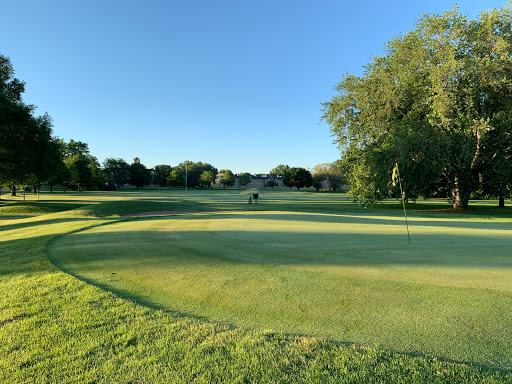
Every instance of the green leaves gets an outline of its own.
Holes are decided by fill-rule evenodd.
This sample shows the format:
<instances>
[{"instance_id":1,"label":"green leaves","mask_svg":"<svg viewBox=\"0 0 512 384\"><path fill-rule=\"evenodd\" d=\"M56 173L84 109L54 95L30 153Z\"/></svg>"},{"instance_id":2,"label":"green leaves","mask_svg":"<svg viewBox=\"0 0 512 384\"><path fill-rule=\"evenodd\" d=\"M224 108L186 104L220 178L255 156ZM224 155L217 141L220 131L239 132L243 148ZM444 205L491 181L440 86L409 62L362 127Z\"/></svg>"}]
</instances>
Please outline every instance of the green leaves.
<instances>
[{"instance_id":1,"label":"green leaves","mask_svg":"<svg viewBox=\"0 0 512 384\"><path fill-rule=\"evenodd\" d=\"M323 104L323 118L331 127L331 131L341 149L354 196L368 202L378 201L394 191L387 185L389 171L396 160L405 166L400 170L411 175L412 188L406 189L427 197L443 195L448 188L460 207L466 206L469 196L478 186L486 159L500 157L504 160L511 154L503 140L504 133L510 134L511 128L497 124L496 115L503 111L509 111L512 104L512 9L508 6L480 14L480 19L470 21L455 8L440 15L423 15L412 30L403 35L399 35L386 44L386 54L382 57L376 57L366 65L363 76L346 75L336 88L338 94L329 102ZM510 189L512 178L501 175L501 188ZM500 162L501 166L507 166L505 160ZM495 130L505 130L502 135ZM494 188L493 193L502 193Z\"/></svg>"}]
</instances>

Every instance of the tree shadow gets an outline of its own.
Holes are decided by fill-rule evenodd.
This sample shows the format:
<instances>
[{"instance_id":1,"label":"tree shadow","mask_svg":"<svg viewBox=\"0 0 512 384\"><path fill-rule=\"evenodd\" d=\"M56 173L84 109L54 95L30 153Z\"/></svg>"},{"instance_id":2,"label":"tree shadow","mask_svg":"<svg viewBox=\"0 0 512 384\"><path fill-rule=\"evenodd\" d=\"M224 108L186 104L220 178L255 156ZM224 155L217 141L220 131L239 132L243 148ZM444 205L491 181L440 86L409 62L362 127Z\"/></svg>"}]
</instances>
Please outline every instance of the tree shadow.
<instances>
[{"instance_id":1,"label":"tree shadow","mask_svg":"<svg viewBox=\"0 0 512 384\"><path fill-rule=\"evenodd\" d=\"M92 218L72 218L67 217L63 218L58 218L42 220L35 221L29 222L13 223L13 224L0 225L0 231L6 231L20 229L28 229L34 227L46 226L49 225L69 222L84 221L89 221L94 219ZM24 239L28 239L25 236ZM34 238L33 236L29 238Z\"/></svg>"},{"instance_id":2,"label":"tree shadow","mask_svg":"<svg viewBox=\"0 0 512 384\"><path fill-rule=\"evenodd\" d=\"M230 215L230 212L214 216L216 220L226 220L235 219L240 221L242 226L244 221L261 220L300 222L344 224L379 225L405 227L405 220L403 216L399 214L394 215L384 214L380 215L372 214L365 215L345 213L332 213L298 212L290 213L287 211L277 211L270 213L265 213L267 211L249 212L244 216L245 211L241 214ZM416 227L432 227L488 230L512 230L512 222L487 220L489 221L472 221L456 218L451 218L443 220L439 219L425 219L417 217L408 217L408 223L411 231ZM184 217L184 219L197 220L205 220L204 216L195 216L191 217ZM162 217L156 218L140 218L148 220L168 220L168 218ZM389 218L394 216L394 220Z\"/></svg>"}]
</instances>

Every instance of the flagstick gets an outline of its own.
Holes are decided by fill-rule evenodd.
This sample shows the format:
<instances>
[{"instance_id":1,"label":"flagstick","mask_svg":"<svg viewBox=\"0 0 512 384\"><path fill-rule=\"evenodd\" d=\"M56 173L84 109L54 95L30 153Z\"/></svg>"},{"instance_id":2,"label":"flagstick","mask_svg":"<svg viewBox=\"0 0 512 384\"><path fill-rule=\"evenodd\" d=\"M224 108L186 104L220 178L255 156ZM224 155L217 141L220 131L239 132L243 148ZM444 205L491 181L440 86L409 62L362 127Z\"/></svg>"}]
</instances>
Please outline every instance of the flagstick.
<instances>
[{"instance_id":1,"label":"flagstick","mask_svg":"<svg viewBox=\"0 0 512 384\"><path fill-rule=\"evenodd\" d=\"M402 200L403 206L404 214L406 225L408 237L409 244L411 244L409 231L407 218L406 213L404 193L403 192L401 180L399 172L398 164L396 163L397 174L399 182L401 193Z\"/></svg>"}]
</instances>

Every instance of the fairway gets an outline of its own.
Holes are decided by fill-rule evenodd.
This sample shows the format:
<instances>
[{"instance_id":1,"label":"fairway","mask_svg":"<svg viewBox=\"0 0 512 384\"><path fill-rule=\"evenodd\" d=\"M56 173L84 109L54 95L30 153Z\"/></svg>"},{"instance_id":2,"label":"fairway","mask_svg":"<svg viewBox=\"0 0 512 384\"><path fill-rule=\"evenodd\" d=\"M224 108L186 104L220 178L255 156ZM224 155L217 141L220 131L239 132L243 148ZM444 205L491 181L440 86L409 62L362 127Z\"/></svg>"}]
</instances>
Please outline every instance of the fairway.
<instances>
[{"instance_id":1,"label":"fairway","mask_svg":"<svg viewBox=\"0 0 512 384\"><path fill-rule=\"evenodd\" d=\"M336 341L376 347L394 351L435 356L456 361L469 362L512 370L512 330L512 269L510 221L460 217L444 218L417 215L410 220L412 244L408 244L403 218L381 214L332 214L254 211L256 212L204 213L143 219L132 219L88 229L63 236L50 243L48 250L50 260L61 269L84 280L143 304L201 318L258 329L272 329L293 334L320 336Z\"/></svg>"}]
</instances>

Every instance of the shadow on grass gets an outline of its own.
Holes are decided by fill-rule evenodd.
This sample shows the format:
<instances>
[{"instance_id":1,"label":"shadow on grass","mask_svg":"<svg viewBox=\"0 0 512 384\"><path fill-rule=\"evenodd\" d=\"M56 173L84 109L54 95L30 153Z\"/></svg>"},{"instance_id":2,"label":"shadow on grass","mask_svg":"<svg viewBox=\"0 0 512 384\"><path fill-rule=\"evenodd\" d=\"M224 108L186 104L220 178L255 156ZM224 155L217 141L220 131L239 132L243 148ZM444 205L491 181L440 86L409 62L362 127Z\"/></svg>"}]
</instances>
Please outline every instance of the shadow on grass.
<instances>
[{"instance_id":1,"label":"shadow on grass","mask_svg":"<svg viewBox=\"0 0 512 384\"><path fill-rule=\"evenodd\" d=\"M95 286L107 292L111 292L121 298L129 301L137 305L167 313L176 318L196 320L221 325L229 330L239 329L260 330L263 328L256 326L241 326L229 321L214 320L207 316L202 316L194 313L172 309L167 305L162 304L157 301L148 298L114 286L93 280L76 273L71 269L59 266L61 270L88 284ZM406 352L397 349L383 346L385 347L372 347L394 355L398 355L415 358L420 358L433 359L454 364L464 364L470 366L477 367L483 371L493 373L508 374L512 373L512 368L504 368L491 364L480 363L469 360L462 360L452 359L436 355L430 353ZM268 336L276 335L287 338L304 337L313 337L326 341L334 346L341 347L345 347L366 348L366 346L350 341L342 341L329 338L318 337L317 335L305 333L293 333L270 329L273 333Z\"/></svg>"},{"instance_id":2,"label":"shadow on grass","mask_svg":"<svg viewBox=\"0 0 512 384\"><path fill-rule=\"evenodd\" d=\"M71 218L67 217L65 218L61 218L42 220L30 222L14 223L12 224L0 225L0 231L4 231L28 228L27 230L32 227L48 226L54 224L70 222L92 220L92 218ZM23 239L28 239L26 237Z\"/></svg>"},{"instance_id":3,"label":"shadow on grass","mask_svg":"<svg viewBox=\"0 0 512 384\"><path fill-rule=\"evenodd\" d=\"M414 234L412 244L408 244L406 234L365 235L355 234L328 234L301 232L287 233L283 235L261 231L248 233L244 231L217 231L213 233L179 231L179 240L171 239L154 239L152 231L144 232L125 232L119 231L114 238L111 233L94 233L93 237L76 232L73 241L80 245L81 262L87 262L134 259L139 261L145 257L150 259L172 257L175 263L180 264L180 258L171 250L162 252L162 247L176 245L178 240L180 249L187 254L183 260L183 264L207 264L211 261L229 263L267 264L272 267L277 264L296 265L334 265L347 266L394 265L411 265L512 268L512 257L508 257L512 244L512 238L503 238L487 236L420 235ZM50 259L62 268L67 259L56 255L67 255L71 243L54 244ZM204 243L205 239L211 240L211 249L197 247L199 241ZM224 244L220 250L214 244ZM120 253L121 249L126 249L126 253ZM133 254L134 248L140 252Z\"/></svg>"},{"instance_id":4,"label":"shadow on grass","mask_svg":"<svg viewBox=\"0 0 512 384\"><path fill-rule=\"evenodd\" d=\"M131 201L121 201L103 202L93 206L89 206L84 209L84 214L98 217L115 216L121 216L129 214L151 211L205 211L212 210L212 204L209 204L192 201L182 200L176 200L165 202L157 202L149 200L135 200Z\"/></svg>"},{"instance_id":5,"label":"shadow on grass","mask_svg":"<svg viewBox=\"0 0 512 384\"><path fill-rule=\"evenodd\" d=\"M23 216L27 217L60 212L75 209L87 205L87 202L79 202L53 201L27 201L25 202L14 202L0 205L0 220L7 216Z\"/></svg>"},{"instance_id":6,"label":"shadow on grass","mask_svg":"<svg viewBox=\"0 0 512 384\"><path fill-rule=\"evenodd\" d=\"M152 231L121 231L106 233L90 233L78 231L73 234L73 241L69 242L70 236L64 236L49 243L49 259L58 268L104 290L113 292L121 297L141 305L168 312L176 316L212 321L209 317L174 309L171 305L149 298L142 281L140 287L123 289L116 281L123 281L122 269L136 271L147 265L154 267L159 265L159 260L172 260L173 268L193 268L200 265L201 270L210 270L215 274L215 267L227 268L231 266L256 264L273 269L277 265L340 265L344 266L411 265L482 267L495 267L512 270L512 258L508 258L511 241L510 237L493 239L492 235L458 235L454 241L454 235L424 235L417 238L418 244L407 245L403 235L375 234L353 234L296 232L277 235L272 231L252 231L253 239L244 231L229 231L211 232L179 231L179 238L173 239L155 237L154 226ZM499 363L465 361L441 357L440 360L474 365L490 371L508 372L512 362L499 355ZM498 295L503 296L501 304L508 302L510 293L483 288L481 297L469 306L477 308L480 303L487 303L484 307L490 314L491 299ZM444 296L459 295L470 298L473 288L449 287L428 288ZM411 282L413 288L408 294L414 305L423 307L437 303L436 299L431 303L416 299L416 289L423 291L427 288ZM391 347L382 347L388 351L414 357L432 357L433 355L417 353L407 353ZM99 280L88 278L88 272L91 268L96 274L101 268L103 276ZM500 250L499 255L487 255L478 251L488 249L491 243L495 251ZM280 242L281 249L275 253L272 241ZM256 252L243 253L254 246L259 246ZM237 217L237 215L214 215L220 218ZM423 253L416 255L410 252L419 248ZM352 342L338 342L342 345L357 345ZM202 216L190 216L188 220L197 220ZM208 279L207 275L197 275L197 279ZM400 309L402 304L394 302L390 304ZM165 218L145 219L166 222ZM469 320L462 326L475 326ZM228 241L222 243L223 235L227 235ZM438 242L432 250L433 238ZM464 305L466 299L461 299L459 305ZM202 242L204 247L198 247L198 242ZM456 321L458 312L453 314ZM146 272L140 270L141 276ZM451 303L438 299L443 303Z\"/></svg>"},{"instance_id":7,"label":"shadow on grass","mask_svg":"<svg viewBox=\"0 0 512 384\"><path fill-rule=\"evenodd\" d=\"M208 317L182 311L174 310L165 305L141 296L135 295L128 291L117 288L80 276L75 275L70 271L63 270L63 272L70 274L79 280L99 288L106 292L110 292L123 299L144 307L160 311L167 313L176 318L182 319L195 320L220 325L226 330L245 329L255 331L261 330L261 327L250 327L237 325L228 321L213 320ZM423 358L432 359L453 364L462 364L470 366L477 367L483 371L491 373L508 374L512 374L512 368L500 368L490 364L478 363L468 360L457 360L431 354L425 354L409 352L405 352L391 348L376 348L391 354L415 358ZM356 348L367 348L369 347L349 341L341 341L328 338L317 337L316 335L303 333L293 333L270 329L265 330L273 332L268 337L276 335L286 338L294 338L313 337L327 342L337 347Z\"/></svg>"},{"instance_id":8,"label":"shadow on grass","mask_svg":"<svg viewBox=\"0 0 512 384\"><path fill-rule=\"evenodd\" d=\"M396 226L401 230L405 225L404 217L399 213L391 215L380 212L376 215L369 212L365 215L344 213L339 213L295 212L289 215L288 211L274 211L274 213L265 213L267 210L256 211L258 214L250 214L254 211L241 210L248 215L244 217L243 213L235 215L223 214L214 216L215 220L225 220L232 219L239 220L242 228L245 220L249 229L250 220L263 220L280 221L301 222L343 224L377 225ZM432 219L426 220L416 216L408 218L409 228L413 231L415 227L438 227L450 229L459 228L463 229L498 230L512 230L512 222L502 221L495 222L491 220L487 221L471 221L460 219L460 217L443 220L436 220ZM189 220L199 220L212 219L212 217L197 216L183 217ZM161 217L154 217L150 218L140 218L148 220L169 220L169 218ZM388 219L389 216L395 217L397 219ZM372 234L371 229L367 234ZM300 213L306 213L302 216Z\"/></svg>"}]
</instances>

